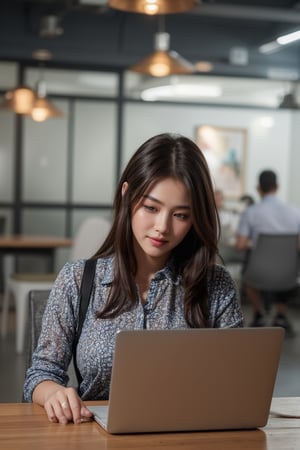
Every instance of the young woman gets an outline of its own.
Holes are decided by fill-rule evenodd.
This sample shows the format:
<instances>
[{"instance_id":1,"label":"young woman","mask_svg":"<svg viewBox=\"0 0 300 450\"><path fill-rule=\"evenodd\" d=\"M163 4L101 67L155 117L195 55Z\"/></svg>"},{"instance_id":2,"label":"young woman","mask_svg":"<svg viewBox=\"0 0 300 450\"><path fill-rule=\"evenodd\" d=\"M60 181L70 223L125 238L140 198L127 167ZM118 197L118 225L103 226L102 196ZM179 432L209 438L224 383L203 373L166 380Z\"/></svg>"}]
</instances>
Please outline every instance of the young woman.
<instances>
[{"instance_id":1,"label":"young woman","mask_svg":"<svg viewBox=\"0 0 300 450\"><path fill-rule=\"evenodd\" d=\"M131 158L120 180L116 193L114 204L115 213L111 229L105 241L94 257L97 261L94 283L89 305L76 352L76 360L82 379L78 390L67 386L68 380L67 371L72 355L72 347L78 320L78 298L85 260L65 264L58 276L50 295L44 317L41 334L31 367L27 372L24 388L24 399L43 405L50 421L64 423L71 421L79 423L92 415L82 401L108 398L115 336L117 331L123 329L162 329L204 327L242 327L243 319L234 284L228 272L216 263L219 225L212 184L205 158L197 146L186 137L161 134L148 139Z\"/></svg>"}]
</instances>

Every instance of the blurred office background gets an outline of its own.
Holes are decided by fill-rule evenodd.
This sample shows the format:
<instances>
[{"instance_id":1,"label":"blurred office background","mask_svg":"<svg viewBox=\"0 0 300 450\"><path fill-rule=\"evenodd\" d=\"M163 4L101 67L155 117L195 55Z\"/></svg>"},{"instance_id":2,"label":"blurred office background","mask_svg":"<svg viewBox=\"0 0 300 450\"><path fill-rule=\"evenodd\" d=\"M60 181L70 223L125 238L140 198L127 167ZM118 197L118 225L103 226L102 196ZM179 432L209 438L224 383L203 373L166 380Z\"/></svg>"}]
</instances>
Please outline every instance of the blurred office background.
<instances>
[{"instance_id":1,"label":"blurred office background","mask_svg":"<svg viewBox=\"0 0 300 450\"><path fill-rule=\"evenodd\" d=\"M154 134L167 131L181 133L195 140L198 127L205 125L245 131L245 138L242 161L242 190L256 197L256 175L262 168L270 167L279 173L280 195L300 207L300 192L298 188L299 146L300 132L298 124L300 116L297 104L281 105L284 98L291 90L297 103L300 65L299 44L294 43L264 54L260 50L262 45L274 40L277 36L297 29L296 17L300 18L297 2L279 0L260 2L222 1L216 2L204 1L185 13L164 15L164 29L170 33L170 47L194 65L193 74L156 77L131 71L131 66L153 51L154 36L159 28L159 16L124 12L110 8L105 0L2 0L0 8L0 94L5 102L6 92L22 84L35 89L38 81L45 81L47 97L64 115L37 123L28 115L15 114L8 110L0 109L0 215L6 217L6 232L72 236L84 217L94 213L110 217L113 194L120 172L131 155L143 141ZM66 256L66 250L59 250L58 267ZM161 86L169 88L162 92Z\"/></svg>"},{"instance_id":2,"label":"blurred office background","mask_svg":"<svg viewBox=\"0 0 300 450\"><path fill-rule=\"evenodd\" d=\"M5 219L4 233L20 233L73 238L84 218L95 214L110 219L114 190L121 171L131 155L144 140L159 132L177 132L196 140L199 127L206 126L241 133L244 137L240 167L241 171L242 191L257 199L256 176L261 169L271 168L279 174L280 197L300 207L299 171L300 163L299 143L300 139L300 95L299 88L300 66L299 40L282 46L275 38L299 30L300 16L300 2L284 0L265 1L203 0L187 12L158 16L126 12L111 8L106 0L1 0L0 5L0 101L4 107L0 109L0 216ZM176 51L192 65L193 73L156 77L131 70L132 66L154 51L154 39L157 32L169 32L171 49ZM36 90L38 82L42 83L47 97L63 115L38 122L29 115L16 114L5 107L7 92L24 85ZM29 257L21 259L21 268L43 271L43 262ZM68 248L58 249L55 263L57 271L69 257ZM224 199L232 209L238 195ZM291 362L295 355L290 349Z\"/></svg>"}]
</instances>

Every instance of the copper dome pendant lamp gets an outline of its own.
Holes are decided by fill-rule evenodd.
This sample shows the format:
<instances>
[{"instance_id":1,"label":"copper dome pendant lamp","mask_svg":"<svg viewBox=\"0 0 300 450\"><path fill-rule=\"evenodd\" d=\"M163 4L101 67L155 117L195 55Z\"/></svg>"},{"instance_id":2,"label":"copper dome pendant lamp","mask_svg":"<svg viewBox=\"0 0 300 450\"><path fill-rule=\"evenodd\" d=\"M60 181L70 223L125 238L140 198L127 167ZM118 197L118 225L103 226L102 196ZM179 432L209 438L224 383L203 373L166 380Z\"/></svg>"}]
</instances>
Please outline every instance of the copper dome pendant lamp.
<instances>
[{"instance_id":1,"label":"copper dome pendant lamp","mask_svg":"<svg viewBox=\"0 0 300 450\"><path fill-rule=\"evenodd\" d=\"M195 7L199 4L198 0L109 0L108 5L112 8L117 9L123 11L153 15L158 14L162 14L181 13L191 9Z\"/></svg>"},{"instance_id":2,"label":"copper dome pendant lamp","mask_svg":"<svg viewBox=\"0 0 300 450\"><path fill-rule=\"evenodd\" d=\"M170 34L162 31L155 33L155 51L139 62L133 65L129 70L136 72L150 75L156 77L160 77L167 76L171 74L188 74L194 72L195 68L193 64L186 60L175 51L169 50Z\"/></svg>"}]
</instances>

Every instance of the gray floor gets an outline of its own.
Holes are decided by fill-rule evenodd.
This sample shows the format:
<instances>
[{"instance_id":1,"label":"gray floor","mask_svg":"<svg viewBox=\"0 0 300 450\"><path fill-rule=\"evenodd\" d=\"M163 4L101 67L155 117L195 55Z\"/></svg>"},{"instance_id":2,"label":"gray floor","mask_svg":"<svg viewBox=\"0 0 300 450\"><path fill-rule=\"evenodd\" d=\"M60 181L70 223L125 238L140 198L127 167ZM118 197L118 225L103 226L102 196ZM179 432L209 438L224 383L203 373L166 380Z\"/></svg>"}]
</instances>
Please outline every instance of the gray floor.
<instances>
[{"instance_id":1,"label":"gray floor","mask_svg":"<svg viewBox=\"0 0 300 450\"><path fill-rule=\"evenodd\" d=\"M15 317L12 311L9 318L9 331L5 339L0 339L1 380L0 387L0 402L20 402L22 399L22 389L24 377L25 356L15 354ZM296 337L285 340L274 392L274 396L300 396L300 302L290 306L289 316L297 333ZM247 325L250 318L251 312L248 306L243 306Z\"/></svg>"}]
</instances>

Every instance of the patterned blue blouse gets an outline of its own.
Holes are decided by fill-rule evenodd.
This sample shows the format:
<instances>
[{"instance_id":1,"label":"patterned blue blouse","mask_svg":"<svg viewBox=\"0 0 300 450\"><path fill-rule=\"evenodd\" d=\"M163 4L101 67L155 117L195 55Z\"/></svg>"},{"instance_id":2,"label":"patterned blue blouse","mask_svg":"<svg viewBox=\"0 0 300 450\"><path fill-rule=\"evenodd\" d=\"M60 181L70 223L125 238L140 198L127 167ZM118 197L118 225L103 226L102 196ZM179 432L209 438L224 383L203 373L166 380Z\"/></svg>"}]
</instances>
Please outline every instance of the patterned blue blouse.
<instances>
[{"instance_id":1,"label":"patterned blue blouse","mask_svg":"<svg viewBox=\"0 0 300 450\"><path fill-rule=\"evenodd\" d=\"M77 348L77 364L83 380L78 391L83 400L108 399L115 337L117 331L125 329L174 329L187 328L183 310L183 289L181 283L181 277L168 266L156 273L150 284L147 301L143 307L141 300L132 311L125 312L113 319L96 319L95 312L101 310L106 302L113 277L113 258L101 258L97 262L94 285L84 324ZM42 381L51 380L65 386L68 382L68 369L72 356L72 344L76 329L79 308L78 299L84 264L84 260L79 260L73 263L66 263L57 277L49 298L43 319L42 330L37 347L33 356L32 365L27 372L24 387L24 399L31 402L33 390ZM209 280L209 326L217 328L226 327L243 327L243 317L235 285L228 272L224 267L217 264L214 277Z\"/></svg>"}]
</instances>

